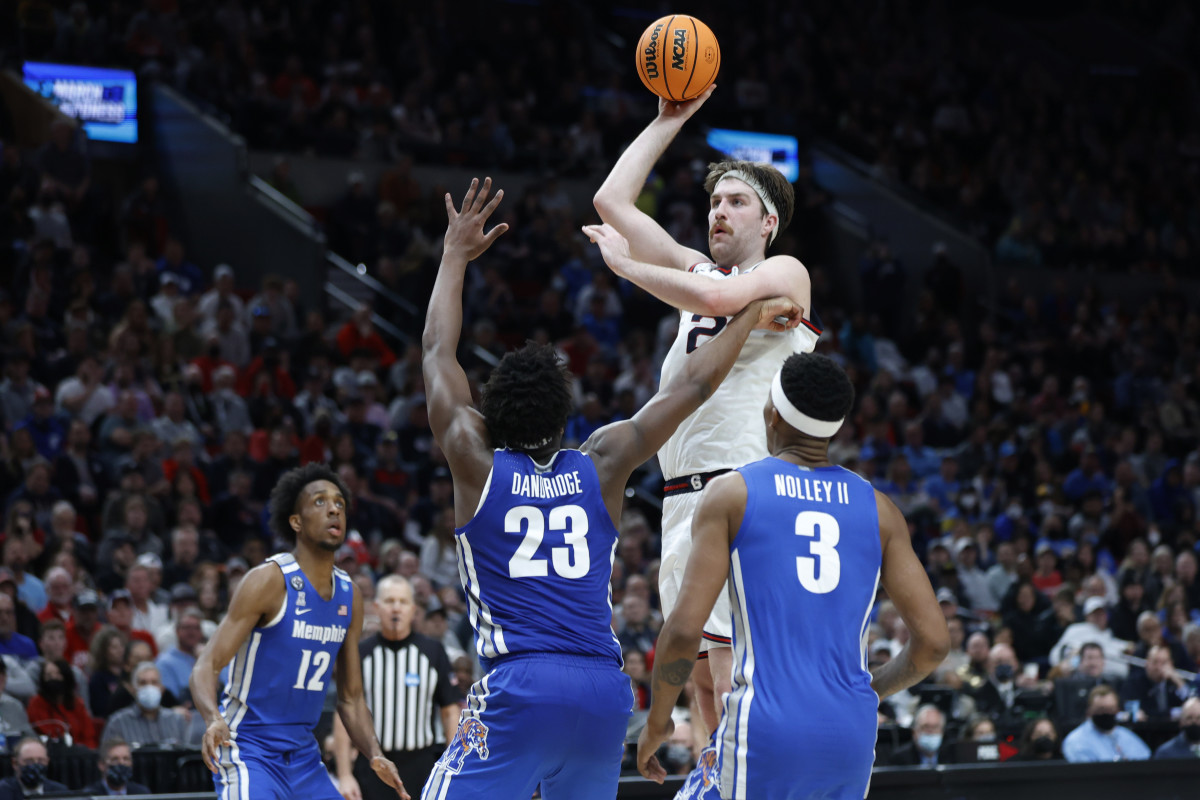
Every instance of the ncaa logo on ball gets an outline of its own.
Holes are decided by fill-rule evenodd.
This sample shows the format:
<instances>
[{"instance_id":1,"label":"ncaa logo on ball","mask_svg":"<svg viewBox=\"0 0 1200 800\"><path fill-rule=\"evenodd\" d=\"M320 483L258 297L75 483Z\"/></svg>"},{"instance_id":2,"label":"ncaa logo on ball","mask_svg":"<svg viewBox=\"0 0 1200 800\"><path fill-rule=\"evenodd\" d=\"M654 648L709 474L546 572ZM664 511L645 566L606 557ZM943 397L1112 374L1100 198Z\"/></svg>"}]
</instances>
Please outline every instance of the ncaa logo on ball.
<instances>
[{"instance_id":1,"label":"ncaa logo on ball","mask_svg":"<svg viewBox=\"0 0 1200 800\"><path fill-rule=\"evenodd\" d=\"M303 585L303 579L299 576L294 576L291 580L291 584L294 589L298 590L302 589Z\"/></svg>"},{"instance_id":2,"label":"ncaa logo on ball","mask_svg":"<svg viewBox=\"0 0 1200 800\"><path fill-rule=\"evenodd\" d=\"M674 32L674 39L673 43L671 68L682 72L685 68L685 58L687 51L687 30L678 27Z\"/></svg>"}]
</instances>

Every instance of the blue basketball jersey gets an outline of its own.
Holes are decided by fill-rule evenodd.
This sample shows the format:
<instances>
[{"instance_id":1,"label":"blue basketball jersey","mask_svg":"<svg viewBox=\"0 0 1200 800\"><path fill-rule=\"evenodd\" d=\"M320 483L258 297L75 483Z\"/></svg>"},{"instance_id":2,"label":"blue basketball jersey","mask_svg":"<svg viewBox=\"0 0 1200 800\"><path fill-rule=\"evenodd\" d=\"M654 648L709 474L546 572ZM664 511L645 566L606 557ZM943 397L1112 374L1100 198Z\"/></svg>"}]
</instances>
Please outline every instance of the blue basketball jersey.
<instances>
[{"instance_id":1,"label":"blue basketball jersey","mask_svg":"<svg viewBox=\"0 0 1200 800\"><path fill-rule=\"evenodd\" d=\"M603 502L599 480L591 458L578 450L560 450L543 469L524 453L508 450L495 450L492 470L475 516L456 533L460 578L469 602L470 621L476 633L476 651L486 671L498 657L519 653L557 653L609 657L621 664L620 647L611 629L612 611L610 581L618 533Z\"/></svg>"},{"instance_id":2,"label":"blue basketball jersey","mask_svg":"<svg viewBox=\"0 0 1200 800\"><path fill-rule=\"evenodd\" d=\"M335 661L351 622L353 606L353 585L347 573L335 567L331 600L323 600L289 552L267 558L283 571L287 592L281 611L266 625L255 627L231 663L220 709L234 740L244 739L284 752L310 744L324 704L327 684L333 680Z\"/></svg>"},{"instance_id":3,"label":"blue basketball jersey","mask_svg":"<svg viewBox=\"0 0 1200 800\"><path fill-rule=\"evenodd\" d=\"M782 775L780 765L803 760L810 788L859 781L858 797L865 791L874 749L878 699L870 684L866 653L868 618L880 579L881 549L875 493L869 483L841 467L807 468L771 457L740 468L747 487L746 510L732 545L729 589L733 619L734 672L717 740L721 767L721 797L734 798L775 796L765 788ZM829 794L814 792L813 797L842 796L832 789Z\"/></svg>"}]
</instances>

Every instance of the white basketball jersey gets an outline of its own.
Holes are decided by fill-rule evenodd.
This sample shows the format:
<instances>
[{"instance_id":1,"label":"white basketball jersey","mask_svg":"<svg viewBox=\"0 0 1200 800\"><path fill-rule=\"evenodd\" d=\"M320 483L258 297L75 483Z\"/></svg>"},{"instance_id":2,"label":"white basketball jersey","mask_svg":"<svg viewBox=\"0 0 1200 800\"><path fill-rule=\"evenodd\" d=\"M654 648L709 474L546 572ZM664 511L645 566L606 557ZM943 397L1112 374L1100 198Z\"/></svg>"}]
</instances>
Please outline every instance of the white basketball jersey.
<instances>
[{"instance_id":1,"label":"white basketball jersey","mask_svg":"<svg viewBox=\"0 0 1200 800\"><path fill-rule=\"evenodd\" d=\"M821 331L805 319L800 326L785 332L755 330L750 334L729 374L711 397L682 423L658 454L661 470L667 479L725 468L738 467L768 457L762 411L775 373L790 354L814 350ZM677 336L663 361L660 387L683 369L687 356L720 333L731 317L707 317L682 310ZM695 265L690 271L718 280L732 279L752 271L757 265L741 270L736 266L727 269L708 263Z\"/></svg>"}]
</instances>

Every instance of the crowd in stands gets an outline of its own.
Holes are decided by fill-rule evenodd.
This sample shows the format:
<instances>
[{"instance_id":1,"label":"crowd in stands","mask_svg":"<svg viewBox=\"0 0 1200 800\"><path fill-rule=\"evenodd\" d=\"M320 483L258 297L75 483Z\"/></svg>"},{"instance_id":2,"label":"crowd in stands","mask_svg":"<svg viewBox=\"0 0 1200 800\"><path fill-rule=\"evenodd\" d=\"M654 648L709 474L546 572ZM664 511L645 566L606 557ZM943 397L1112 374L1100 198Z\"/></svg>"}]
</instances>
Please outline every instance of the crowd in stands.
<instances>
[{"instance_id":1,"label":"crowd in stands","mask_svg":"<svg viewBox=\"0 0 1200 800\"><path fill-rule=\"evenodd\" d=\"M701 2L688 10L717 30L726 65L704 118L710 125L826 137L864 160L878 178L912 190L994 248L998 263L1189 273L1200 238L1196 174L1200 135L1194 116L1195 41L1200 29L1189 3L1110 4L1181 61L1143 74L1120 76L1037 56L1044 50L1033 33L1022 41L990 32L973 7L923 0L892 4L763 0L748 7ZM487 0L426 7L381 2L337 3L227 0L214 9L193 0L156 0L98 8L79 2L56 12L48 1L9 6L8 50L28 58L130 65L173 84L227 120L254 148L376 161L404 160L590 176L612 161L650 113L654 102L630 69L633 44L656 12L639 17L625 9L505 3L498 15ZM401 193L386 198L402 221L413 199Z\"/></svg>"},{"instance_id":2,"label":"crowd in stands","mask_svg":"<svg viewBox=\"0 0 1200 800\"><path fill-rule=\"evenodd\" d=\"M0 719L6 731L70 738L91 747L118 737L134 745L195 745L202 731L188 701L186 675L244 573L281 547L265 526L264 503L281 473L307 461L329 461L353 491L348 542L336 557L371 601L375 579L394 571L413 580L419 629L441 640L467 681L474 651L456 578L450 471L428 428L418 348L383 338L365 307L345 318L302 304L295 282L274 276L246 286L234 265L192 263L152 175L117 203L101 201L81 138L61 124L41 150L0 149L0 268L15 277L0 293L0 497L4 500L0 586ZM834 460L860 473L900 505L950 626L955 647L932 679L881 706L881 730L896 725L913 733L887 760L927 765L957 758L952 742L1010 737L1025 758L1099 759L1148 757L1129 737L1170 726L1172 754L1196 754L1200 735L1200 582L1196 569L1200 489L1200 306L1171 284L1139 306L1092 288L1028 296L1012 283L985 318L962 306L961 273L939 252L926 275L918 308L850 308L813 261L813 306L826 328L817 349L842 362L859 391L854 411L830 449ZM460 162L564 169L562 148L593 140L584 157L601 165L646 115L631 115L625 73L585 96L559 72L531 68L581 47L572 32L553 41L519 14L501 22L492 49L517 32L543 44L521 53L508 74L443 66L462 41L436 16L416 25L354 15L404 7L372 2L320 20L321 5L231 1L195 18L165 2L107 20L80 3L55 23L26 14L18 27L23 44L59 58L136 60L225 112L259 146L396 160L379 185L355 179L327 219L334 248L364 262L391 292L423 308L445 219L440 193L411 175L412 158L454 161L453 141L481 149ZM904 137L928 123L914 162L894 177L938 171L947 203L962 198L954 173L994 201L995 221L1017 212L1049 263L1066 263L1041 236L1136 223L1165 252L1185 255L1194 220L1183 214L1190 172L1172 162L1188 155L1169 120L1147 120L1149 140L1098 130L1076 142L1092 111L1062 103L1048 83L1020 93L1010 68L953 36L952 18L929 28L947 50L878 35L883 16L862 30L841 24L832 3L813 2L765 32L730 24L729 58L795 33L815 43L746 68L715 107L773 127L828 107L827 86L846 93L842 133L870 142L881 129L863 120L885 117ZM528 338L557 344L576 379L577 408L564 437L572 446L609 421L628 417L652 395L677 315L610 274L577 230L590 215L549 178L501 208L512 229L468 275L463 363L476 386L487 378L489 358ZM614 624L641 707L647 707L657 626L658 519L652 501L634 500L622 521L613 578ZM704 247L704 193L690 157L668 160L639 200L678 240ZM886 99L911 94L864 80L906 54L917 61L910 80L972 76L929 99L963 98L964 113L856 105L859 92ZM863 255L865 292L902 297L906 277L882 243ZM884 599L871 617L869 664L880 665L907 641L904 626ZM777 246L806 260L806 212L827 200L807 176L798 185L798 220ZM955 172L922 160L967 158L936 118L971 124L963 139L997 146ZM373 307L412 335L421 326L383 293ZM653 497L663 479L652 463L634 477L643 497ZM1122 270L1144 267L1144 237L1120 252ZM1141 142L1154 157L1154 171L1116 154ZM567 137L555 126L578 119L600 133ZM680 726L673 767L688 767L688 733ZM982 71L958 71L957 48ZM422 126L439 134L433 147L417 141ZM377 49L378 30L404 37ZM1032 159L1021 147L1030 139L1046 149ZM570 31L553 13L537 24ZM829 72L825 60L863 66ZM1132 110L1151 98L1123 96ZM476 98L510 97L506 108Z\"/></svg>"}]
</instances>

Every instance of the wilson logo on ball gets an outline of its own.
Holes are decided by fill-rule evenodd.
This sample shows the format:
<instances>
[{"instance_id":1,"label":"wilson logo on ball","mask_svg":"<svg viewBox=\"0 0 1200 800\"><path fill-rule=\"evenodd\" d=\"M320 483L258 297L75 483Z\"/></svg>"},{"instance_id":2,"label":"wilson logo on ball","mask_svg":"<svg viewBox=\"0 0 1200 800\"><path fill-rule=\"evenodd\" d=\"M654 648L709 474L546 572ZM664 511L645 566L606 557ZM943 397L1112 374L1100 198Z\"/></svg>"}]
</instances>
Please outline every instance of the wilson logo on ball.
<instances>
[{"instance_id":1,"label":"wilson logo on ball","mask_svg":"<svg viewBox=\"0 0 1200 800\"><path fill-rule=\"evenodd\" d=\"M639 78L650 91L662 98L672 101L690 100L702 94L714 81L720 68L720 50L715 36L704 23L689 15L677 14L661 18L646 28L639 39L635 54Z\"/></svg>"}]
</instances>

